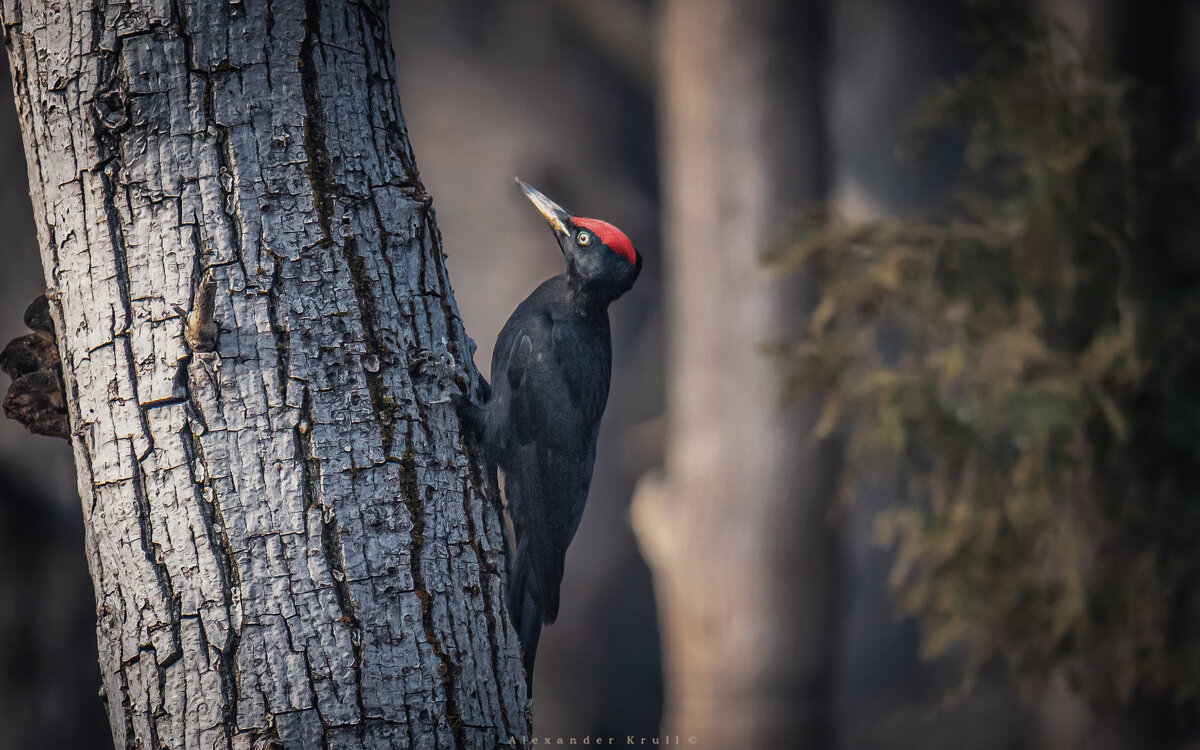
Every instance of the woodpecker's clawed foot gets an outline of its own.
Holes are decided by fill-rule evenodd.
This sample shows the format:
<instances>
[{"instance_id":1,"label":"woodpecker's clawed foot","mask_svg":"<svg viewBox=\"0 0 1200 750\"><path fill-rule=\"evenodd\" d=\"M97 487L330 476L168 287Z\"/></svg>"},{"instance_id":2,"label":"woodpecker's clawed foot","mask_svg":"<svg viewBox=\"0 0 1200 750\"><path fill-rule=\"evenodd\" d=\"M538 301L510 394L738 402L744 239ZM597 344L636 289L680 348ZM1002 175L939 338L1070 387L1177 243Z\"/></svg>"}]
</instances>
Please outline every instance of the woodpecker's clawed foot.
<instances>
[{"instance_id":1,"label":"woodpecker's clawed foot","mask_svg":"<svg viewBox=\"0 0 1200 750\"><path fill-rule=\"evenodd\" d=\"M422 378L432 380L437 389L435 398L422 402L428 405L452 403L452 394L460 390L457 384L463 377L455 357L450 351L435 352L431 350L420 350L409 359L409 373L415 378ZM443 338L442 345L446 343Z\"/></svg>"}]
</instances>

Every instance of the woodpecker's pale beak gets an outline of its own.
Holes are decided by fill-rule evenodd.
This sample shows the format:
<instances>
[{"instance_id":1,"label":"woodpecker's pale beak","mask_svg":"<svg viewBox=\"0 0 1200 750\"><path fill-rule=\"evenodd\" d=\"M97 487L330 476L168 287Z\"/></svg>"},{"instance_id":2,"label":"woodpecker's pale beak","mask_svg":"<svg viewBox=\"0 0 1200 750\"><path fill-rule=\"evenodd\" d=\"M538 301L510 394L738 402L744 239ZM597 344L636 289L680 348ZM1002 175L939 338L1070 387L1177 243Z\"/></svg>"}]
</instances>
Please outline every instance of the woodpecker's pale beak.
<instances>
[{"instance_id":1,"label":"woodpecker's pale beak","mask_svg":"<svg viewBox=\"0 0 1200 750\"><path fill-rule=\"evenodd\" d=\"M516 178L516 182L528 198L537 208L542 215L551 225L557 234L566 236L570 233L566 225L571 217L569 213L541 193L518 178Z\"/></svg>"}]
</instances>

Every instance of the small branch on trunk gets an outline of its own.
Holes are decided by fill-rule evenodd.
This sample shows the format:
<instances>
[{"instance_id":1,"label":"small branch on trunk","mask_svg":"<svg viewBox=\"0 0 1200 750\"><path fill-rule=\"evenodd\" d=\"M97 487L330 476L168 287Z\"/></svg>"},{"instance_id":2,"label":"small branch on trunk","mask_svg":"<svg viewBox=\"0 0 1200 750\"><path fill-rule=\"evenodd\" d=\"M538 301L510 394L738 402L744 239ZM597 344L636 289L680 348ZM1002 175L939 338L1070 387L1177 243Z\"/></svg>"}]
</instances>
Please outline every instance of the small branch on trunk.
<instances>
[{"instance_id":1,"label":"small branch on trunk","mask_svg":"<svg viewBox=\"0 0 1200 750\"><path fill-rule=\"evenodd\" d=\"M13 379L3 402L5 416L21 423L32 433L65 438L69 436L65 391L63 385L60 359L46 295L39 295L29 306L24 315L24 323L35 332L11 340L0 354L0 368Z\"/></svg>"}]
</instances>

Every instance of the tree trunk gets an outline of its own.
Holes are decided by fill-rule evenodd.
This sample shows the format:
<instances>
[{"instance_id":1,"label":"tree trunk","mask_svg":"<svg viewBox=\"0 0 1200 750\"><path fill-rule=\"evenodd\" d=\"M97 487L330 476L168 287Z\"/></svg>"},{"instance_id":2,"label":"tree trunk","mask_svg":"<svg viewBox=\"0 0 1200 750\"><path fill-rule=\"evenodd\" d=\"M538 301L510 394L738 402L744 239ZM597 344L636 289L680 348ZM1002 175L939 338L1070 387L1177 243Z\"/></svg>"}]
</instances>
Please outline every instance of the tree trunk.
<instances>
[{"instance_id":1,"label":"tree trunk","mask_svg":"<svg viewBox=\"0 0 1200 750\"><path fill-rule=\"evenodd\" d=\"M809 296L800 280L775 278L760 256L787 231L787 221L824 192L823 135L819 80L823 25L818 3L789 0L666 0L661 20L664 174L668 260L668 427L665 474L641 483L633 508L635 528L654 575L665 642L666 734L693 735L708 748L830 747L831 672L835 660L836 578L835 547L827 516L836 470L836 450L810 442L811 409L785 405L783 365L766 354L764 345L792 338L802 329L802 313Z\"/></svg>"},{"instance_id":2,"label":"tree trunk","mask_svg":"<svg viewBox=\"0 0 1200 750\"><path fill-rule=\"evenodd\" d=\"M502 593L502 525L480 460L465 449L453 409L439 398L447 389L473 387L472 345L461 327L445 272L431 205L413 163L393 78L386 3L321 0L135 0L131 2L3 0L3 19L24 136L41 251L62 355L91 572L96 590L103 689L117 747L486 747L526 733L522 672Z\"/></svg>"}]
</instances>

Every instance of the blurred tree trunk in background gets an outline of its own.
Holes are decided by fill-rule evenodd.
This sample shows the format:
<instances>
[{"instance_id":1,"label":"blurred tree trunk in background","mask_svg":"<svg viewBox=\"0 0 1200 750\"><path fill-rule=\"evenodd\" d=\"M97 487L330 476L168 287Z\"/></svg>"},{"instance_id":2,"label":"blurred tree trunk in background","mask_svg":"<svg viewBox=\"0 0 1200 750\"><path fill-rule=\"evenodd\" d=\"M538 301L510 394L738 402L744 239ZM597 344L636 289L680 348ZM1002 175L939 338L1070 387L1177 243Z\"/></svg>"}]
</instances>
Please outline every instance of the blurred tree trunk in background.
<instances>
[{"instance_id":1,"label":"blurred tree trunk in background","mask_svg":"<svg viewBox=\"0 0 1200 750\"><path fill-rule=\"evenodd\" d=\"M469 342L456 315L431 209L413 162L395 89L384 2L95 2L33 3L5 0L3 20L26 149L37 229L63 361L91 571L96 590L101 671L114 740L119 747L384 746L490 746L525 732L521 670L500 590L501 523L478 459L466 455L452 408L437 401L446 388L473 385ZM202 310L201 278L213 279L220 338L186 345L177 306Z\"/></svg>"},{"instance_id":2,"label":"blurred tree trunk in background","mask_svg":"<svg viewBox=\"0 0 1200 750\"><path fill-rule=\"evenodd\" d=\"M761 258L803 207L823 197L825 186L823 114L821 104L824 16L820 3L789 0L666 0L661 18L662 163L667 253L668 421L665 474L641 483L633 510L635 528L654 576L663 631L666 692L664 734L695 735L704 746L724 748L829 747L838 587L834 539L828 516L839 461L836 447L811 441L812 408L786 405L783 370L765 349L799 331L810 294L801 279L774 277Z\"/></svg>"}]
</instances>

